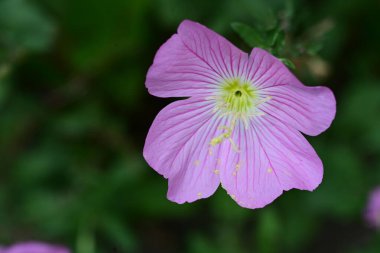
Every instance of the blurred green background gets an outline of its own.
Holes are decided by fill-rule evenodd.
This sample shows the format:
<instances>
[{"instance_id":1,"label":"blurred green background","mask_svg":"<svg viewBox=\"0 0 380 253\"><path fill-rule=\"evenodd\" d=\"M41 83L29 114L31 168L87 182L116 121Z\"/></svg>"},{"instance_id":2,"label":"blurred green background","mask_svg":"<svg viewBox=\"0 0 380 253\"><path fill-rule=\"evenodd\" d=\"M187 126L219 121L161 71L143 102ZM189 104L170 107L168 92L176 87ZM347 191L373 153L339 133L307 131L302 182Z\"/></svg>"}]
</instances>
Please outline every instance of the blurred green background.
<instances>
[{"instance_id":1,"label":"blurred green background","mask_svg":"<svg viewBox=\"0 0 380 253\"><path fill-rule=\"evenodd\" d=\"M202 0L0 0L0 244L5 245L24 240L38 240L68 245L75 253L184 252L188 253L363 252L380 253L380 236L364 222L362 218L369 190L380 182L380 2L375 0L256 1ZM156 114L172 100L150 96L144 86L146 73L159 46L169 38L183 19L196 20L217 31L247 52L251 47L233 31L238 21L263 32L279 27L284 31L279 41L279 55L290 59L295 65L295 74L307 85L326 85L332 88L337 98L337 116L330 129L318 137L308 138L324 162L325 175L322 185L313 193L294 190L284 194L272 204L262 209L250 210L241 208L220 188L213 197L190 204L178 205L166 200L167 181L147 166L142 156L142 150L147 132Z\"/></svg>"}]
</instances>

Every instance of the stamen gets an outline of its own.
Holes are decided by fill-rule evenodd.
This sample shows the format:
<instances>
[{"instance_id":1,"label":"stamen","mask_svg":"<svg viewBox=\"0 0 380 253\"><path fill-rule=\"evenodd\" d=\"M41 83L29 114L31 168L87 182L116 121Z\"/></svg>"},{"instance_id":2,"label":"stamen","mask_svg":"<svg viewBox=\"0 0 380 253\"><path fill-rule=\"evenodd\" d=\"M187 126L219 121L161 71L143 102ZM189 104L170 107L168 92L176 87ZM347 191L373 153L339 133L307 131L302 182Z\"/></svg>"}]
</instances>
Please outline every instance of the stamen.
<instances>
[{"instance_id":1,"label":"stamen","mask_svg":"<svg viewBox=\"0 0 380 253\"><path fill-rule=\"evenodd\" d=\"M217 145L219 144L225 139L229 140L231 144L232 148L235 152L240 152L238 147L235 143L231 136L235 126L236 118L233 118L231 123L231 127L223 126L219 126L218 129L221 130L227 130L218 136L213 138L210 142L210 144L212 147Z\"/></svg>"},{"instance_id":2,"label":"stamen","mask_svg":"<svg viewBox=\"0 0 380 253\"><path fill-rule=\"evenodd\" d=\"M237 146L231 137L230 136L229 140L234 151L238 153L240 152L239 148Z\"/></svg>"}]
</instances>

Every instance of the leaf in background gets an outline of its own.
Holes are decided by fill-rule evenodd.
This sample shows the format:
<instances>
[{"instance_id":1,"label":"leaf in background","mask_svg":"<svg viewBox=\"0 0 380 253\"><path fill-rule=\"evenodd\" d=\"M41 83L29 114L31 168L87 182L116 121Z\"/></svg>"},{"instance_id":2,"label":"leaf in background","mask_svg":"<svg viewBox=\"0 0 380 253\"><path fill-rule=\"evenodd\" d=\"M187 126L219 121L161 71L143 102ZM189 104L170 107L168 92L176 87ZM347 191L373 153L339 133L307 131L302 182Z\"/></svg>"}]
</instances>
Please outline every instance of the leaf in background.
<instances>
[{"instance_id":1,"label":"leaf in background","mask_svg":"<svg viewBox=\"0 0 380 253\"><path fill-rule=\"evenodd\" d=\"M285 3L285 10L284 14L285 18L287 21L291 20L294 14L294 10L295 8L294 4L294 0L286 0Z\"/></svg>"},{"instance_id":2,"label":"leaf in background","mask_svg":"<svg viewBox=\"0 0 380 253\"><path fill-rule=\"evenodd\" d=\"M192 235L188 241L189 241L189 252L192 253L219 253L220 251L214 244L207 239L204 235L200 234L196 234Z\"/></svg>"},{"instance_id":3,"label":"leaf in background","mask_svg":"<svg viewBox=\"0 0 380 253\"><path fill-rule=\"evenodd\" d=\"M278 245L278 242L281 237L280 231L281 225L278 214L277 214L275 209L271 208L267 208L266 210L262 212L259 221L257 230L258 244L259 252L265 253L278 252L278 248L274 245Z\"/></svg>"},{"instance_id":4,"label":"leaf in background","mask_svg":"<svg viewBox=\"0 0 380 253\"><path fill-rule=\"evenodd\" d=\"M10 90L10 86L8 80L6 80L2 79L2 67L0 64L0 107L1 109L2 105L8 96ZM6 69L5 71L7 71ZM4 74L6 74L5 72Z\"/></svg>"},{"instance_id":5,"label":"leaf in background","mask_svg":"<svg viewBox=\"0 0 380 253\"><path fill-rule=\"evenodd\" d=\"M212 210L214 216L221 220L225 220L232 221L235 223L238 223L243 221L249 217L251 213L249 209L242 208L235 203L225 190L219 188L210 200L212 205L211 206L211 212Z\"/></svg>"},{"instance_id":6,"label":"leaf in background","mask_svg":"<svg viewBox=\"0 0 380 253\"><path fill-rule=\"evenodd\" d=\"M96 243L93 228L87 225L83 225L78 228L76 251L76 252L81 253L95 253Z\"/></svg>"},{"instance_id":7,"label":"leaf in background","mask_svg":"<svg viewBox=\"0 0 380 253\"><path fill-rule=\"evenodd\" d=\"M313 41L311 42L305 46L306 48L307 53L310 55L317 55L323 47L323 42L321 41Z\"/></svg>"},{"instance_id":8,"label":"leaf in background","mask_svg":"<svg viewBox=\"0 0 380 253\"><path fill-rule=\"evenodd\" d=\"M342 221L361 214L366 196L365 190L368 180L366 176L370 170L364 166L358 153L353 146L346 145L341 143L325 143L321 145L313 145L318 153L323 158L324 168L324 177L323 182L313 194L312 196L312 200L309 204L314 210L318 210L321 212L328 212L330 216L336 220L340 219Z\"/></svg>"},{"instance_id":9,"label":"leaf in background","mask_svg":"<svg viewBox=\"0 0 380 253\"><path fill-rule=\"evenodd\" d=\"M277 44L278 44L279 39L283 39L283 34L285 33L281 32L281 31L280 27L278 27L274 29L270 32L269 37L269 44L272 48L273 47Z\"/></svg>"},{"instance_id":10,"label":"leaf in background","mask_svg":"<svg viewBox=\"0 0 380 253\"><path fill-rule=\"evenodd\" d=\"M135 251L137 246L137 242L135 236L129 227L128 227L122 222L117 220L116 221L114 217L108 217L101 223L101 227L103 231L115 247L117 250L118 248L120 252L133 252Z\"/></svg>"},{"instance_id":11,"label":"leaf in background","mask_svg":"<svg viewBox=\"0 0 380 253\"><path fill-rule=\"evenodd\" d=\"M285 42L285 32L279 28L275 28L277 29L274 29L270 46L272 47L272 53L278 56L282 56L284 54ZM287 50L291 49L291 47L287 47Z\"/></svg>"},{"instance_id":12,"label":"leaf in background","mask_svg":"<svg viewBox=\"0 0 380 253\"><path fill-rule=\"evenodd\" d=\"M290 60L286 58L279 58L279 60L283 62L286 66L292 69L295 69L295 67L294 63Z\"/></svg>"},{"instance_id":13,"label":"leaf in background","mask_svg":"<svg viewBox=\"0 0 380 253\"><path fill-rule=\"evenodd\" d=\"M128 61L133 62L132 57L140 57L135 61L140 61L146 58L136 54L143 53L149 40L150 33L146 31L147 27L147 0L115 0L110 4L105 4L104 1L82 0L80 1L67 1L67 11L64 13L62 22L66 29L63 34L72 44L68 51L64 53L72 65L77 71L86 72L91 75L98 75L107 70L112 69L115 63L117 64L120 60L125 61L125 57L128 57ZM86 18L83 18L83 13L86 13ZM89 12L89 6L91 6L91 10Z\"/></svg>"},{"instance_id":14,"label":"leaf in background","mask_svg":"<svg viewBox=\"0 0 380 253\"><path fill-rule=\"evenodd\" d=\"M326 18L317 23L309 28L301 37L298 45L301 51L313 56L317 55L322 49L324 45L324 43L327 37L333 29L335 25L333 21L331 19L327 18Z\"/></svg>"},{"instance_id":15,"label":"leaf in background","mask_svg":"<svg viewBox=\"0 0 380 253\"><path fill-rule=\"evenodd\" d=\"M256 26L261 29L263 30L267 30L268 31L274 29L277 24L277 18L274 12L274 4L269 1L261 0L242 0L241 3L244 7L245 8L251 11L252 18L253 17L256 21L257 25Z\"/></svg>"},{"instance_id":16,"label":"leaf in background","mask_svg":"<svg viewBox=\"0 0 380 253\"><path fill-rule=\"evenodd\" d=\"M47 50L52 42L55 32L54 26L51 20L38 10L30 1L20 0L4 0L0 2L0 45L3 45L15 51L20 50L40 51Z\"/></svg>"},{"instance_id":17,"label":"leaf in background","mask_svg":"<svg viewBox=\"0 0 380 253\"><path fill-rule=\"evenodd\" d=\"M268 30L264 30L241 23L235 22L230 25L236 33L242 38L245 43L251 47L259 47L268 51L272 54L278 56L283 56L285 44L285 33L280 26L277 26L272 29ZM294 66L290 62L288 66Z\"/></svg>"},{"instance_id":18,"label":"leaf in background","mask_svg":"<svg viewBox=\"0 0 380 253\"><path fill-rule=\"evenodd\" d=\"M312 241L315 236L316 231L318 231L320 223L319 217L315 214L314 210L311 206L306 204L306 202L314 197L308 193L310 192L303 192L299 191L293 193L296 193L288 197L288 199L284 200L283 203L286 203L281 211L280 216L281 225L278 232L280 242L279 244L282 245L280 252L286 251L287 252L301 252L304 247Z\"/></svg>"},{"instance_id":19,"label":"leaf in background","mask_svg":"<svg viewBox=\"0 0 380 253\"><path fill-rule=\"evenodd\" d=\"M260 31L256 29L245 24L239 23L240 22L235 22L231 24L231 25L233 29L244 41L246 43L251 47L255 47L266 48L269 46L264 40L262 35Z\"/></svg>"}]
</instances>

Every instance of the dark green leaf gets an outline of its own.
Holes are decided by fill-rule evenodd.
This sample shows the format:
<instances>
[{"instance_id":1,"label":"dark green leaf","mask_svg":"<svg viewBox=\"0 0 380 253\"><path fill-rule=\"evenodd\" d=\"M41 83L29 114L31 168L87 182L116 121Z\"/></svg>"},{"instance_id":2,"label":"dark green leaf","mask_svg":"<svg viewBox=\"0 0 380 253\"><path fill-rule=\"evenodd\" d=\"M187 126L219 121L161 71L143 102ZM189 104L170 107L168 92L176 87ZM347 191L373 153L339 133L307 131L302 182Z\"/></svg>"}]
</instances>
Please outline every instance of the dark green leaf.
<instances>
[{"instance_id":1,"label":"dark green leaf","mask_svg":"<svg viewBox=\"0 0 380 253\"><path fill-rule=\"evenodd\" d=\"M292 69L295 69L295 67L294 63L290 60L286 58L279 58L279 60L283 62L286 66Z\"/></svg>"},{"instance_id":2,"label":"dark green leaf","mask_svg":"<svg viewBox=\"0 0 380 253\"><path fill-rule=\"evenodd\" d=\"M254 28L247 25L240 23L236 22L231 24L231 25L233 29L244 41L246 43L251 47L256 47L267 48L268 44L264 41L263 36L262 36L260 31Z\"/></svg>"}]
</instances>

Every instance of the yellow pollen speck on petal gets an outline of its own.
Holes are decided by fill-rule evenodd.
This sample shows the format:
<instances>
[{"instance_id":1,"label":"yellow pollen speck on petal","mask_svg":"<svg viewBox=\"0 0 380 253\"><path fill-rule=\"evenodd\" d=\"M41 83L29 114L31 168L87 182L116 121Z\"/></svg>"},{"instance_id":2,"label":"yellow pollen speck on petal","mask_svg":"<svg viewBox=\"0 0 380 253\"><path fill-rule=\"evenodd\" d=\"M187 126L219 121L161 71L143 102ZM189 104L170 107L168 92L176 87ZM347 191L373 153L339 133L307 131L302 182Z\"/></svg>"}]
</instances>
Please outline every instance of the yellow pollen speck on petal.
<instances>
[{"instance_id":1,"label":"yellow pollen speck on petal","mask_svg":"<svg viewBox=\"0 0 380 253\"><path fill-rule=\"evenodd\" d=\"M199 191L197 194L198 197L201 197L202 195L201 191L200 193Z\"/></svg>"},{"instance_id":2,"label":"yellow pollen speck on petal","mask_svg":"<svg viewBox=\"0 0 380 253\"><path fill-rule=\"evenodd\" d=\"M218 136L214 138L210 141L210 145L213 146L215 146L221 143L222 142L224 137L223 136L223 135L219 136Z\"/></svg>"},{"instance_id":3,"label":"yellow pollen speck on petal","mask_svg":"<svg viewBox=\"0 0 380 253\"><path fill-rule=\"evenodd\" d=\"M237 174L237 171L235 171L231 174L234 176L238 175Z\"/></svg>"},{"instance_id":4,"label":"yellow pollen speck on petal","mask_svg":"<svg viewBox=\"0 0 380 253\"><path fill-rule=\"evenodd\" d=\"M237 199L235 195L233 194L230 195L232 199L236 201Z\"/></svg>"},{"instance_id":5,"label":"yellow pollen speck on petal","mask_svg":"<svg viewBox=\"0 0 380 253\"><path fill-rule=\"evenodd\" d=\"M237 163L235 167L236 170L239 170L241 165L239 164L241 163Z\"/></svg>"},{"instance_id":6,"label":"yellow pollen speck on petal","mask_svg":"<svg viewBox=\"0 0 380 253\"><path fill-rule=\"evenodd\" d=\"M208 153L209 156L212 156L213 153L212 148L209 148Z\"/></svg>"},{"instance_id":7,"label":"yellow pollen speck on petal","mask_svg":"<svg viewBox=\"0 0 380 253\"><path fill-rule=\"evenodd\" d=\"M272 173L273 171L273 169L272 168L268 168L267 171L268 173Z\"/></svg>"},{"instance_id":8,"label":"yellow pollen speck on petal","mask_svg":"<svg viewBox=\"0 0 380 253\"><path fill-rule=\"evenodd\" d=\"M213 174L219 175L220 171L217 169L216 168L213 172L215 173Z\"/></svg>"},{"instance_id":9,"label":"yellow pollen speck on petal","mask_svg":"<svg viewBox=\"0 0 380 253\"><path fill-rule=\"evenodd\" d=\"M200 160L195 160L194 163L195 166L199 166L200 162Z\"/></svg>"}]
</instances>

